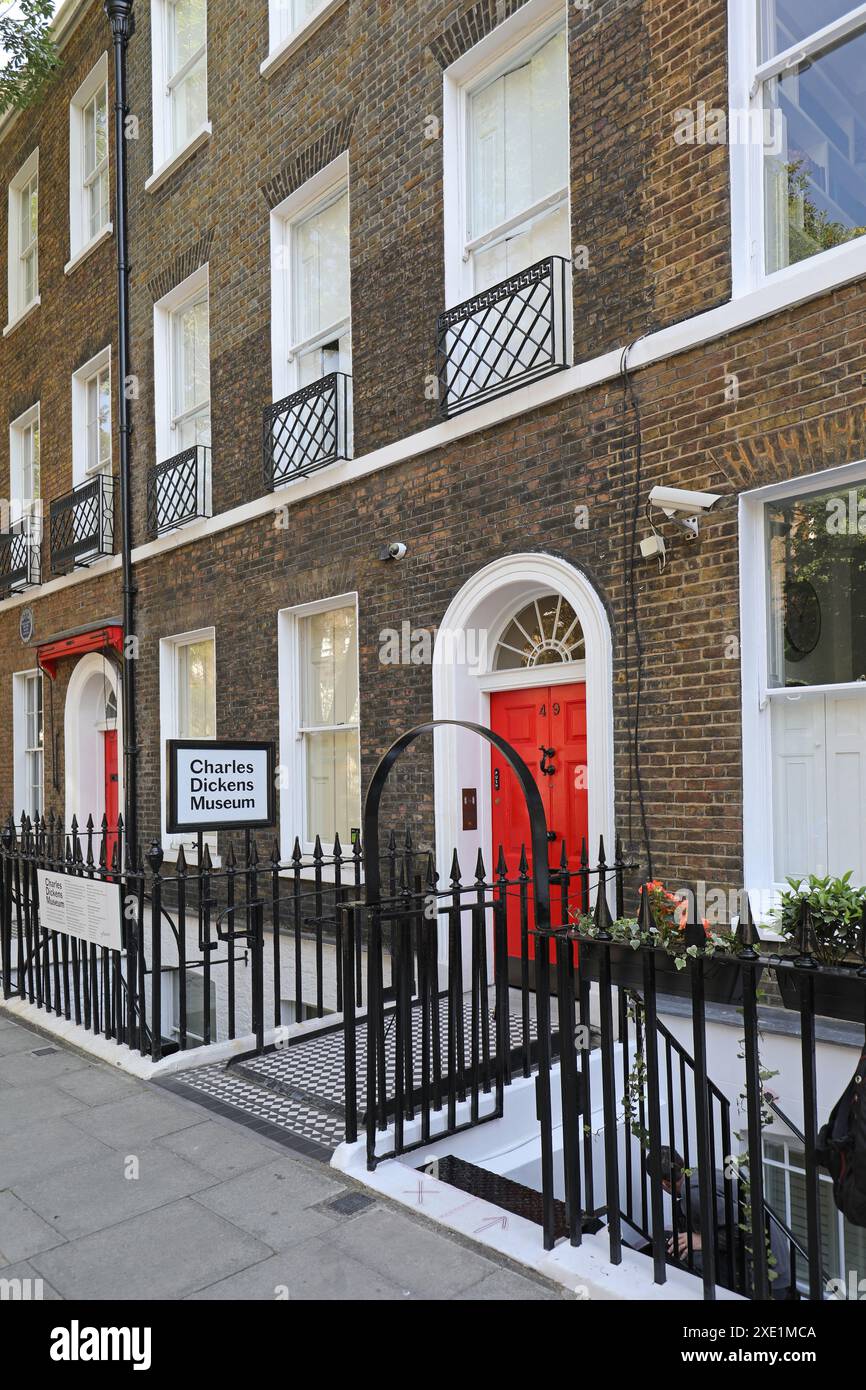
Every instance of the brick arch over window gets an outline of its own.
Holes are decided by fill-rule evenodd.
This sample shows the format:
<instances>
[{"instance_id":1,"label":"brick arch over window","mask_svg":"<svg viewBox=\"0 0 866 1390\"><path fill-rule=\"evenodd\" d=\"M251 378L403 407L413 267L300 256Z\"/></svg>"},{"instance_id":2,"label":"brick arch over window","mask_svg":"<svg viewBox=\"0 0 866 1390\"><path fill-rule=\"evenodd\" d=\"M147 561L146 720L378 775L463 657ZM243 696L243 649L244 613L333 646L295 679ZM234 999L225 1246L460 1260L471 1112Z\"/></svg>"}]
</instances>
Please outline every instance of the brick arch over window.
<instances>
[{"instance_id":1,"label":"brick arch over window","mask_svg":"<svg viewBox=\"0 0 866 1390\"><path fill-rule=\"evenodd\" d=\"M444 70L503 22L523 7L527 0L479 0L468 7L434 39L429 44L430 51L437 62Z\"/></svg>"},{"instance_id":2,"label":"brick arch over window","mask_svg":"<svg viewBox=\"0 0 866 1390\"><path fill-rule=\"evenodd\" d=\"M327 128L319 137L291 156L268 182L262 185L262 192L269 209L273 209L349 149L359 107L354 107L343 116L341 120Z\"/></svg>"},{"instance_id":3,"label":"brick arch over window","mask_svg":"<svg viewBox=\"0 0 866 1390\"><path fill-rule=\"evenodd\" d=\"M154 303L163 298L197 270L208 263L215 234L215 228L211 228L181 251L175 258L171 264L148 282L148 289Z\"/></svg>"}]
</instances>

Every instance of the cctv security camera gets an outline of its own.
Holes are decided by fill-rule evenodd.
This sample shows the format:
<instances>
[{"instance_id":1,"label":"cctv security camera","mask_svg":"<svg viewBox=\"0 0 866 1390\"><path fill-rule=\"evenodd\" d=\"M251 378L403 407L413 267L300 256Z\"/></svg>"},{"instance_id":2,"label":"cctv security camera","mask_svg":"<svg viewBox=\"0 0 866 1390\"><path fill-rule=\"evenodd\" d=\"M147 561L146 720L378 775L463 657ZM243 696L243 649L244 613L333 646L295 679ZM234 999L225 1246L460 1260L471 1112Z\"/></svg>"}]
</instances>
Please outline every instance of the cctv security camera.
<instances>
[{"instance_id":1,"label":"cctv security camera","mask_svg":"<svg viewBox=\"0 0 866 1390\"><path fill-rule=\"evenodd\" d=\"M679 512L690 514L709 511L721 500L721 495L704 492L656 486L650 491L649 502L667 512Z\"/></svg>"},{"instance_id":2,"label":"cctv security camera","mask_svg":"<svg viewBox=\"0 0 866 1390\"><path fill-rule=\"evenodd\" d=\"M699 530L699 516L711 510L721 499L720 494L657 486L650 491L649 504L660 508L666 517L693 539L697 537Z\"/></svg>"},{"instance_id":3,"label":"cctv security camera","mask_svg":"<svg viewBox=\"0 0 866 1390\"><path fill-rule=\"evenodd\" d=\"M407 552L407 546L403 543L393 542L382 548L380 552L380 558L384 561L398 561L404 558Z\"/></svg>"}]
</instances>

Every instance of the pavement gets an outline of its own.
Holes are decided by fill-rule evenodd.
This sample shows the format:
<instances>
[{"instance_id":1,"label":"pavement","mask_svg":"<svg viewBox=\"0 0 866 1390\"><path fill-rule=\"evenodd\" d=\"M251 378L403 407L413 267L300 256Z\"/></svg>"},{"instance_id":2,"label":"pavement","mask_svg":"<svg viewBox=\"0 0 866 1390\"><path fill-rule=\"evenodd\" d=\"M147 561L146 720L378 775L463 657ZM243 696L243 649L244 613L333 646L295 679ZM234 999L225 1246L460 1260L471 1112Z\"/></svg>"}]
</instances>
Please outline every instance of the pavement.
<instances>
[{"instance_id":1,"label":"pavement","mask_svg":"<svg viewBox=\"0 0 866 1390\"><path fill-rule=\"evenodd\" d=\"M563 1291L441 1231L425 1219L372 1196L325 1165L158 1086L132 1078L0 1013L0 1298L9 1297L9 1280L41 1280L41 1297L58 1300L382 1300L537 1301L563 1299Z\"/></svg>"}]
</instances>

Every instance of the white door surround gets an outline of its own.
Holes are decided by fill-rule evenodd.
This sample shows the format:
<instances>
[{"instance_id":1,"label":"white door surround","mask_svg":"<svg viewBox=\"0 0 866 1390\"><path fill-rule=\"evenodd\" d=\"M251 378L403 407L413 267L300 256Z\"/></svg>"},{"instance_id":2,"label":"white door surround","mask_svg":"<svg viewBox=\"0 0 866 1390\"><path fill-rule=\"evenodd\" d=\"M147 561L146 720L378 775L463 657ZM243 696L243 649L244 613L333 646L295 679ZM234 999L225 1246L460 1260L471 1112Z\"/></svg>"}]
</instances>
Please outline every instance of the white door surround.
<instances>
[{"instance_id":1,"label":"white door surround","mask_svg":"<svg viewBox=\"0 0 866 1390\"><path fill-rule=\"evenodd\" d=\"M433 719L459 719L490 727L490 691L586 680L587 690L589 853L602 833L612 846L614 827L613 719L612 696L612 639L606 608L586 575L565 560L545 553L522 553L499 558L473 575L451 600L438 631L432 660ZM452 852L456 846L464 875L473 870L479 846L489 875L494 869L491 859L490 749L487 743L465 730L447 728L436 731L434 738L435 826L438 867L442 882L447 884ZM580 620L585 639L586 661L498 672L492 669L497 640L511 616L525 604L552 591L564 596ZM477 789L478 829L470 832L462 830L461 805L463 788Z\"/></svg>"},{"instance_id":2,"label":"white door surround","mask_svg":"<svg viewBox=\"0 0 866 1390\"><path fill-rule=\"evenodd\" d=\"M108 697L113 694L117 702L118 752L124 747L120 714L121 698L119 675L114 662L96 651L83 656L73 670L67 690L64 713L65 783L65 824L68 831L74 814L82 832L91 814L98 833L105 810L104 757L105 708ZM123 764L118 756L118 805L123 806ZM96 842L93 853L98 853L99 846Z\"/></svg>"}]
</instances>

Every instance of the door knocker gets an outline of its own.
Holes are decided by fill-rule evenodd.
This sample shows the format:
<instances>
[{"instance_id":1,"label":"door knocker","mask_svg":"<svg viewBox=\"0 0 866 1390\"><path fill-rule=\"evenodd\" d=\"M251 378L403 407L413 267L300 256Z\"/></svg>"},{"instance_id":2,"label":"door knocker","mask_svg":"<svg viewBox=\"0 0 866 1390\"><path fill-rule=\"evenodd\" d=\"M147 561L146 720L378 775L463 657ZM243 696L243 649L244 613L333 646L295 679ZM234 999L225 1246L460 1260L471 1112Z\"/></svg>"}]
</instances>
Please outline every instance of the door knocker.
<instances>
[{"instance_id":1,"label":"door knocker","mask_svg":"<svg viewBox=\"0 0 866 1390\"><path fill-rule=\"evenodd\" d=\"M543 755L540 765L540 769L543 775L550 776L554 775L556 771L555 767L548 765L548 759L552 759L555 755L555 749L546 747L542 745L540 749Z\"/></svg>"}]
</instances>

